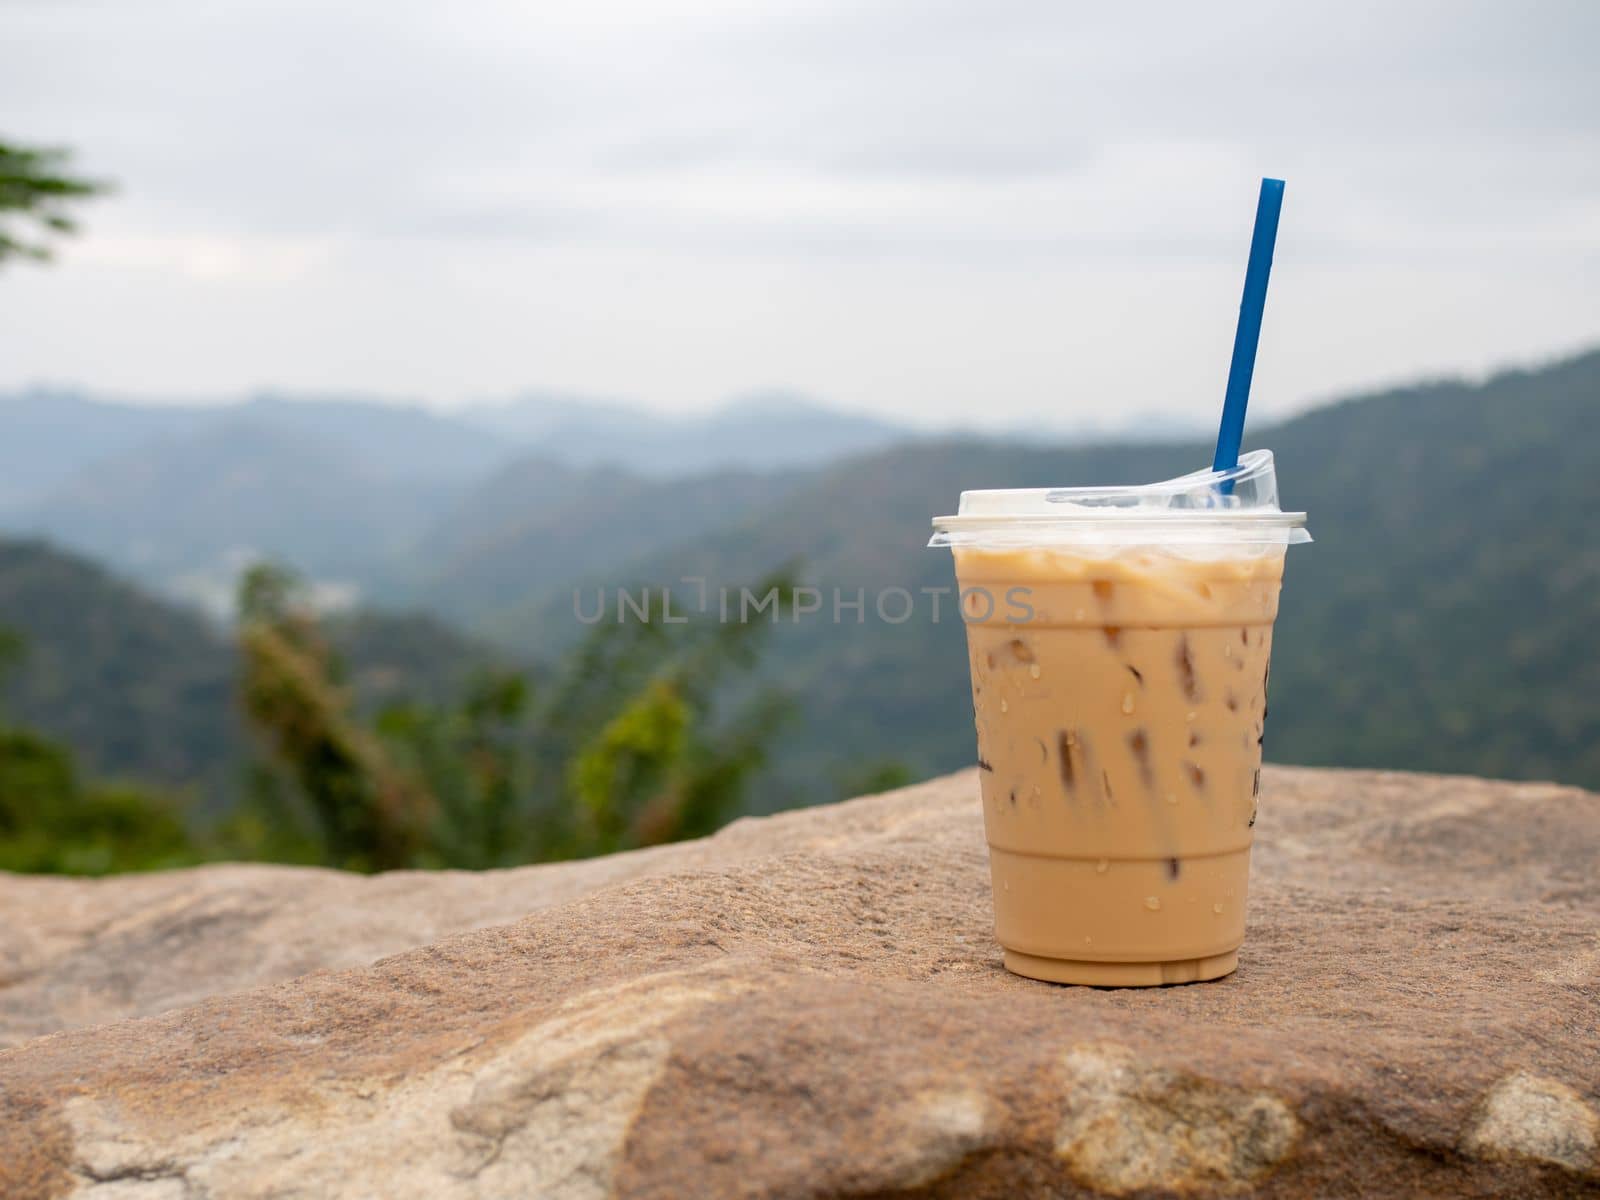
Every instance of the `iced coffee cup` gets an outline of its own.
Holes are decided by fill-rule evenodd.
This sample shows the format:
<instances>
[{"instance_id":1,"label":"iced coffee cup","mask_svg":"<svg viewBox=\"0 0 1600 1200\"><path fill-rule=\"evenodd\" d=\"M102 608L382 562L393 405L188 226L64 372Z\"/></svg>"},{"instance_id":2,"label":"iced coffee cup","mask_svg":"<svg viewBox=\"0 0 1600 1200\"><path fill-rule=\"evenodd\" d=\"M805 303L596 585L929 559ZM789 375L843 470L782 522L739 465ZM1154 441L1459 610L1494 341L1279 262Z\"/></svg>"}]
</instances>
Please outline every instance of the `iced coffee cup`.
<instances>
[{"instance_id":1,"label":"iced coffee cup","mask_svg":"<svg viewBox=\"0 0 1600 1200\"><path fill-rule=\"evenodd\" d=\"M1232 469L1136 487L965 492L956 516L937 518L932 545L952 547L967 634L985 826L990 855L997 933L1008 969L1034 979L1106 986L1146 986L1217 978L1235 970L1244 934L1252 831L1259 797L1271 641L1287 545L1308 541L1304 514L1279 511L1271 452L1256 450Z\"/></svg>"}]
</instances>

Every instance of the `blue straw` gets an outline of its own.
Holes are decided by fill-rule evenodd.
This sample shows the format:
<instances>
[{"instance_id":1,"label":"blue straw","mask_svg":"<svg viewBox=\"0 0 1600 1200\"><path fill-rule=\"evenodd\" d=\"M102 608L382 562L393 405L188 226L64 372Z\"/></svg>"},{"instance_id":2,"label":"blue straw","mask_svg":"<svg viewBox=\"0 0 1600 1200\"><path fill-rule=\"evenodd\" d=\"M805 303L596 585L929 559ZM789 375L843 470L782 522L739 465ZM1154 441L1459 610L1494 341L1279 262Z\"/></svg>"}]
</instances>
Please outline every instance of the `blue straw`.
<instances>
[{"instance_id":1,"label":"blue straw","mask_svg":"<svg viewBox=\"0 0 1600 1200\"><path fill-rule=\"evenodd\" d=\"M1283 180L1264 178L1261 185L1243 293L1213 467L1217 471L1230 470L1237 466L1281 208L1284 186ZM1223 485L1224 494L1232 490L1230 481Z\"/></svg>"}]
</instances>

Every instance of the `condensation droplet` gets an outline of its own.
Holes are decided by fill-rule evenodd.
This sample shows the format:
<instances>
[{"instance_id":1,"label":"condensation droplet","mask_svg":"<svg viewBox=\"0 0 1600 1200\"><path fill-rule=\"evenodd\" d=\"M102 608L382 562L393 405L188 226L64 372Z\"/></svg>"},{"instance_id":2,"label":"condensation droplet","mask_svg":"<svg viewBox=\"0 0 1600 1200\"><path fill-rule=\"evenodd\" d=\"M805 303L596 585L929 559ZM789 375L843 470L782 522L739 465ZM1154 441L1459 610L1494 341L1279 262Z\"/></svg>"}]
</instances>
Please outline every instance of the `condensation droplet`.
<instances>
[{"instance_id":1,"label":"condensation droplet","mask_svg":"<svg viewBox=\"0 0 1600 1200\"><path fill-rule=\"evenodd\" d=\"M1085 611L1081 608L1074 610L1074 619L1077 621L1082 621L1085 616Z\"/></svg>"},{"instance_id":2,"label":"condensation droplet","mask_svg":"<svg viewBox=\"0 0 1600 1200\"><path fill-rule=\"evenodd\" d=\"M1171 792L1165 794L1166 802L1175 806L1178 802L1178 798L1176 794Z\"/></svg>"},{"instance_id":3,"label":"condensation droplet","mask_svg":"<svg viewBox=\"0 0 1600 1200\"><path fill-rule=\"evenodd\" d=\"M1102 858L1097 861L1096 868L1097 873L1103 874L1107 872L1109 868L1109 859Z\"/></svg>"},{"instance_id":4,"label":"condensation droplet","mask_svg":"<svg viewBox=\"0 0 1600 1200\"><path fill-rule=\"evenodd\" d=\"M1213 913L1219 915L1223 913L1224 909L1222 904L1218 903L1214 903L1212 907Z\"/></svg>"},{"instance_id":5,"label":"condensation droplet","mask_svg":"<svg viewBox=\"0 0 1600 1200\"><path fill-rule=\"evenodd\" d=\"M1087 945L1092 944L1092 937L1086 935L1083 942Z\"/></svg>"},{"instance_id":6,"label":"condensation droplet","mask_svg":"<svg viewBox=\"0 0 1600 1200\"><path fill-rule=\"evenodd\" d=\"M1006 700L1002 698L1000 705L1000 709L1002 713L1008 712L1008 704Z\"/></svg>"},{"instance_id":7,"label":"condensation droplet","mask_svg":"<svg viewBox=\"0 0 1600 1200\"><path fill-rule=\"evenodd\" d=\"M1042 670L1039 664L1035 663L1030 666L1029 670L1032 678L1036 679L1041 678Z\"/></svg>"},{"instance_id":8,"label":"condensation droplet","mask_svg":"<svg viewBox=\"0 0 1600 1200\"><path fill-rule=\"evenodd\" d=\"M1223 648L1224 658L1232 659L1233 653L1231 645L1225 644Z\"/></svg>"},{"instance_id":9,"label":"condensation droplet","mask_svg":"<svg viewBox=\"0 0 1600 1200\"><path fill-rule=\"evenodd\" d=\"M1134 710L1135 702L1134 697L1131 693L1125 694L1122 706L1122 711L1126 714L1131 714Z\"/></svg>"},{"instance_id":10,"label":"condensation droplet","mask_svg":"<svg viewBox=\"0 0 1600 1200\"><path fill-rule=\"evenodd\" d=\"M1149 896L1145 898L1145 906L1148 910L1157 911L1161 908L1161 904L1160 899L1156 896Z\"/></svg>"}]
</instances>

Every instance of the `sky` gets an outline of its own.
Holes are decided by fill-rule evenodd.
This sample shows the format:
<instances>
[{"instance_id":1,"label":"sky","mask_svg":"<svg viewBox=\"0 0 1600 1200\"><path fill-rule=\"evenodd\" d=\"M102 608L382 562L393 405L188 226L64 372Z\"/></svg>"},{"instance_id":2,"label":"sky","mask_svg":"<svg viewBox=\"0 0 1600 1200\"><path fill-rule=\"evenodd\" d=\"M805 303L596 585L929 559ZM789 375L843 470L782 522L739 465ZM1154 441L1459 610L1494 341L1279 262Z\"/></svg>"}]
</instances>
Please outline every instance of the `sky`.
<instances>
[{"instance_id":1,"label":"sky","mask_svg":"<svg viewBox=\"0 0 1600 1200\"><path fill-rule=\"evenodd\" d=\"M1544 360L1600 341L1600 5L1586 0L1295 3L848 2L455 0L0 0L0 138L73 147L83 172L117 182L53 266L0 271L0 387L50 382L160 399L223 397L258 388L370 392L446 405L535 391L627 399L665 411L700 410L752 389L783 388L924 425L1115 426L1150 415L1204 424L1221 402L1259 177L1288 180L1251 413L1279 416L1357 388Z\"/></svg>"}]
</instances>

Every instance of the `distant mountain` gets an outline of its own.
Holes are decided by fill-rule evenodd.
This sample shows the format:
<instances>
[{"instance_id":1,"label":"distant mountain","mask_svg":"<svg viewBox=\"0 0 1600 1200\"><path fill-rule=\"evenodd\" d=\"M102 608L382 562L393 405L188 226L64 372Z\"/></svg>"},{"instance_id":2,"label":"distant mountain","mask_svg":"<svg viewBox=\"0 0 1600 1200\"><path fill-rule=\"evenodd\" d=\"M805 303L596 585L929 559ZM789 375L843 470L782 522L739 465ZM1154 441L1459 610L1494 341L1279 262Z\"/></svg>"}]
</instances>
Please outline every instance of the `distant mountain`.
<instances>
[{"instance_id":1,"label":"distant mountain","mask_svg":"<svg viewBox=\"0 0 1600 1200\"><path fill-rule=\"evenodd\" d=\"M1600 548L1592 518L1600 509L1600 352L1538 370L1506 372L1480 385L1440 383L1359 397L1252 434L1250 442L1275 449L1285 503L1309 510L1316 544L1291 552L1275 651L1269 753L1278 761L1433 769L1600 785L1600 656L1589 652L1600 624ZM973 753L962 627L948 614L932 625L926 603L904 624L887 624L871 614L870 598L878 588L950 586L949 553L924 549L930 516L951 510L963 488L1109 483L1163 479L1205 464L1211 450L1204 443L1053 448L947 439L903 447L841 463L801 484L764 511L590 577L607 585L699 575L734 587L785 561L802 560L811 581L850 600L861 587L870 599L865 624L819 620L779 629L769 667L802 697L803 712L767 796L774 805L806 799L849 762L898 756L922 774L970 762ZM522 643L543 645L578 626L564 599L521 626Z\"/></svg>"},{"instance_id":2,"label":"distant mountain","mask_svg":"<svg viewBox=\"0 0 1600 1200\"><path fill-rule=\"evenodd\" d=\"M502 464L519 449L512 441L453 418L410 405L369 398L298 394L290 395L262 394L243 404L207 414L211 421L237 426L243 424L314 440L346 461L357 464L363 473L393 480L443 484L471 483Z\"/></svg>"},{"instance_id":3,"label":"distant mountain","mask_svg":"<svg viewBox=\"0 0 1600 1200\"><path fill-rule=\"evenodd\" d=\"M174 438L143 444L76 472L34 506L10 517L14 529L51 538L163 586L187 571L243 555L281 558L312 574L368 582L383 575L410 544L418 528L453 495L451 486L436 479L392 476L318 438L296 431L259 425L240 417Z\"/></svg>"},{"instance_id":4,"label":"distant mountain","mask_svg":"<svg viewBox=\"0 0 1600 1200\"><path fill-rule=\"evenodd\" d=\"M34 507L51 491L88 468L156 443L213 433L223 428L250 427L323 445L325 451L359 462L364 472L387 477L439 481L475 479L507 459L517 449L492 433L413 406L357 397L260 394L242 402L207 404L141 404L97 398L78 392L37 388L0 395L0 513Z\"/></svg>"},{"instance_id":5,"label":"distant mountain","mask_svg":"<svg viewBox=\"0 0 1600 1200\"><path fill-rule=\"evenodd\" d=\"M413 558L427 567L409 598L487 633L516 629L538 612L552 594L593 572L738 521L740 514L766 510L806 477L802 472L721 471L679 480L648 479L614 467L578 469L540 457L530 457L508 466L466 496L418 542Z\"/></svg>"},{"instance_id":6,"label":"distant mountain","mask_svg":"<svg viewBox=\"0 0 1600 1200\"><path fill-rule=\"evenodd\" d=\"M549 392L529 392L509 400L481 400L456 411L464 423L521 446L546 445L552 432L561 428L589 422L606 427L633 422L653 423L658 419L647 410L620 400Z\"/></svg>"},{"instance_id":7,"label":"distant mountain","mask_svg":"<svg viewBox=\"0 0 1600 1200\"><path fill-rule=\"evenodd\" d=\"M45 494L82 470L151 444L243 425L316 443L379 476L443 482L476 481L518 455L535 453L570 466L617 466L640 474L680 475L721 468L754 470L818 464L841 455L879 448L913 435L907 426L829 408L799 395L779 391L751 394L708 414L671 416L617 401L537 393L504 403L482 402L447 414L377 396L261 393L244 400L209 403L136 403L59 389L35 388L0 395L0 513L35 506Z\"/></svg>"},{"instance_id":8,"label":"distant mountain","mask_svg":"<svg viewBox=\"0 0 1600 1200\"><path fill-rule=\"evenodd\" d=\"M220 612L240 565L262 555L284 560L317 577L331 592L395 602L415 595L453 612L485 617L499 605L476 602L500 581L518 587L629 556L666 537L690 537L714 518L781 493L785 481L757 482L752 473L788 471L905 438L907 431L886 422L842 414L781 393L749 398L708 416L674 419L619 405L545 396L444 416L413 407L354 398L261 395L239 404L135 406L37 389L0 398L0 529L49 539L96 556L170 596ZM711 472L728 473L725 482L690 487L672 508L658 508L649 481Z\"/></svg>"},{"instance_id":9,"label":"distant mountain","mask_svg":"<svg viewBox=\"0 0 1600 1200\"><path fill-rule=\"evenodd\" d=\"M133 406L98 401L70 392L34 389L0 397L0 515L35 504L47 493L90 464L111 457L145 441L183 432L193 421L188 410Z\"/></svg>"},{"instance_id":10,"label":"distant mountain","mask_svg":"<svg viewBox=\"0 0 1600 1200\"><path fill-rule=\"evenodd\" d=\"M961 626L947 606L934 625L925 599L905 624L882 622L870 607L877 589L950 586L949 553L924 549L930 516L951 510L962 488L1126 482L1167 478L1209 460L1204 441L1056 447L949 436L865 450L842 460L769 474L735 471L684 477L574 464L527 451L500 471L424 504L368 471L279 430L267 445L311 467L277 467L210 442L220 474L181 453L152 480L109 473L134 518L80 480L108 527L131 539L187 492L220 511L235 500L265 538L276 526L254 511L276 495L302 525L337 524L329 545L388 545L390 507L414 530L401 557L411 595L532 657L546 658L583 632L570 607L573 585L665 584L693 575L736 588L796 559L827 598L823 617L777 629L764 668L799 696L800 714L760 795L767 808L835 795L834 781L861 763L898 758L920 774L971 762L973 748ZM1600 547L1591 515L1600 510L1600 351L1533 370L1506 372L1479 384L1445 382L1364 395L1252 433L1250 443L1275 449L1285 503L1309 510L1316 544L1291 551L1275 653L1268 755L1280 761L1435 769L1600 786L1600 656L1590 652L1600 620ZM18 623L46 649L11 701L92 750L98 763L179 773L217 753L216 721L227 710L196 622L142 599L83 564L33 547L9 568L0 556L0 623ZM172 518L171 537L204 540L231 526L201 513ZM863 590L868 611L829 621L833 589L848 603ZM47 580L19 601L5 571ZM390 648L433 634L409 628L386 635ZM368 508L352 494L382 497Z\"/></svg>"},{"instance_id":11,"label":"distant mountain","mask_svg":"<svg viewBox=\"0 0 1600 1200\"><path fill-rule=\"evenodd\" d=\"M191 784L208 791L222 786L245 745L232 712L232 651L220 634L197 615L152 598L83 559L35 542L0 539L0 626L20 633L25 640L22 659L0 680L0 710L69 742L92 772L125 775L171 784Z\"/></svg>"},{"instance_id":12,"label":"distant mountain","mask_svg":"<svg viewBox=\"0 0 1600 1200\"><path fill-rule=\"evenodd\" d=\"M769 392L746 396L710 414L678 417L658 415L614 403L583 404L566 398L535 396L505 405L468 408L459 413L463 420L508 437L519 437L546 457L576 466L614 466L645 475L680 476L724 469L765 470L819 465L842 456L880 448L913 437L910 428L871 417L840 412L789 392Z\"/></svg>"},{"instance_id":13,"label":"distant mountain","mask_svg":"<svg viewBox=\"0 0 1600 1200\"><path fill-rule=\"evenodd\" d=\"M241 564L263 555L282 558L353 596L388 587L405 572L405 555L416 535L466 487L514 456L517 450L492 434L416 408L345 397L293 398L263 394L240 404L143 406L92 399L75 393L37 390L0 396L0 529L46 538L103 559L163 592L216 611Z\"/></svg>"}]
</instances>

